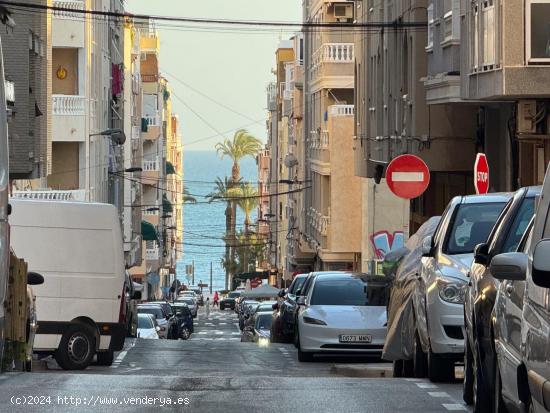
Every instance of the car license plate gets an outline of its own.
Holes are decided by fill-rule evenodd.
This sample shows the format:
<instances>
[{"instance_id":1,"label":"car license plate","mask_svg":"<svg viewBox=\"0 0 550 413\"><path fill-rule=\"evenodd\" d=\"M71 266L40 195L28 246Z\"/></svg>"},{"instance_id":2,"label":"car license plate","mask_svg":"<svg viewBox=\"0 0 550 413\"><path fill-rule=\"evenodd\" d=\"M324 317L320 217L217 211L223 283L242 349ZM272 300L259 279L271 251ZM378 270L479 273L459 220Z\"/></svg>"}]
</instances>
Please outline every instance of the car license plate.
<instances>
[{"instance_id":1,"label":"car license plate","mask_svg":"<svg viewBox=\"0 0 550 413\"><path fill-rule=\"evenodd\" d=\"M338 340L342 343L371 343L372 341L372 336L370 335L340 335Z\"/></svg>"}]
</instances>

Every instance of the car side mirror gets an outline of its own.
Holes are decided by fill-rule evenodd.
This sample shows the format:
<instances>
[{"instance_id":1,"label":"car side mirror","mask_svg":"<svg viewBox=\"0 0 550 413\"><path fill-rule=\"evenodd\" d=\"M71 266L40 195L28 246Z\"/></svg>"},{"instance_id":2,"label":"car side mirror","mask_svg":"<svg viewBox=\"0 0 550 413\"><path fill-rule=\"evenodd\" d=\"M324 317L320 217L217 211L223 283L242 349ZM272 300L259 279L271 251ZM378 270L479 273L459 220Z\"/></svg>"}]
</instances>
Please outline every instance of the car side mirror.
<instances>
[{"instance_id":1,"label":"car side mirror","mask_svg":"<svg viewBox=\"0 0 550 413\"><path fill-rule=\"evenodd\" d=\"M544 288L550 288L550 239L544 239L539 241L535 247L533 255L533 263L532 274L533 282L538 286Z\"/></svg>"},{"instance_id":2,"label":"car side mirror","mask_svg":"<svg viewBox=\"0 0 550 413\"><path fill-rule=\"evenodd\" d=\"M433 255L433 240L432 236L427 236L423 239L422 243L422 247L421 249L423 258L424 257L432 257Z\"/></svg>"},{"instance_id":3,"label":"car side mirror","mask_svg":"<svg viewBox=\"0 0 550 413\"><path fill-rule=\"evenodd\" d=\"M298 298L297 296L296 303L298 305L305 305L305 296L299 296Z\"/></svg>"},{"instance_id":4,"label":"car side mirror","mask_svg":"<svg viewBox=\"0 0 550 413\"><path fill-rule=\"evenodd\" d=\"M27 284L30 285L40 285L44 283L44 278L41 274L34 272L28 272L27 275Z\"/></svg>"},{"instance_id":5,"label":"car side mirror","mask_svg":"<svg viewBox=\"0 0 550 413\"><path fill-rule=\"evenodd\" d=\"M487 265L489 260L489 247L487 243L482 243L477 245L474 249L474 262L478 264L485 265Z\"/></svg>"},{"instance_id":6,"label":"car side mirror","mask_svg":"<svg viewBox=\"0 0 550 413\"><path fill-rule=\"evenodd\" d=\"M142 295L141 291L135 291L132 296L132 299L135 300L140 300L142 299Z\"/></svg>"},{"instance_id":7,"label":"car side mirror","mask_svg":"<svg viewBox=\"0 0 550 413\"><path fill-rule=\"evenodd\" d=\"M285 289L281 289L278 294L278 297L283 298L285 294Z\"/></svg>"},{"instance_id":8,"label":"car side mirror","mask_svg":"<svg viewBox=\"0 0 550 413\"><path fill-rule=\"evenodd\" d=\"M502 280L522 281L526 279L526 273L528 261L528 257L527 254L520 252L512 252L510 253L505 253L497 255L491 259L490 268L491 274L495 279Z\"/></svg>"}]
</instances>

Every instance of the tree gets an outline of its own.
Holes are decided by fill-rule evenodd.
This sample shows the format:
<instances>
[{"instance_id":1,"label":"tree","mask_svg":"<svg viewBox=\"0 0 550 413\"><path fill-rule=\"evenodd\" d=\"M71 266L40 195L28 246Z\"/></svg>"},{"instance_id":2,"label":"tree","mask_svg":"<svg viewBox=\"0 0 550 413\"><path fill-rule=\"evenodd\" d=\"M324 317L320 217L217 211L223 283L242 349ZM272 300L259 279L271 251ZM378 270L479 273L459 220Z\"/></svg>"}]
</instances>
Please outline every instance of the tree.
<instances>
[{"instance_id":1,"label":"tree","mask_svg":"<svg viewBox=\"0 0 550 413\"><path fill-rule=\"evenodd\" d=\"M184 188L183 193L183 202L186 203L195 204L197 201L195 197L190 194L188 189L186 188Z\"/></svg>"},{"instance_id":2,"label":"tree","mask_svg":"<svg viewBox=\"0 0 550 413\"><path fill-rule=\"evenodd\" d=\"M208 202L212 202L220 200L226 200L226 206L225 214L226 220L226 234L224 238L225 244L225 255L224 262L226 263L235 262L231 258L231 245L232 239L231 235L232 227L232 204L230 200L231 195L230 191L233 185L230 178L226 177L222 180L220 177L216 178L214 191L208 194L206 198ZM230 274L233 274L234 265L224 264L223 265L226 271L225 287L226 291L228 289Z\"/></svg>"},{"instance_id":3,"label":"tree","mask_svg":"<svg viewBox=\"0 0 550 413\"><path fill-rule=\"evenodd\" d=\"M215 147L217 152L221 159L227 156L233 161L231 180L233 188L237 187L240 180L240 161L247 156L256 157L261 150L263 146L261 141L250 133L245 129L241 129L235 132L232 140L226 139L222 142L217 143ZM236 215L237 205L234 201L231 206L231 229L229 236L233 244L236 242ZM235 261L236 249L231 247L231 254L233 261Z\"/></svg>"},{"instance_id":4,"label":"tree","mask_svg":"<svg viewBox=\"0 0 550 413\"><path fill-rule=\"evenodd\" d=\"M243 266L247 271L248 267L249 250L250 250L248 243L250 231L249 230L251 222L251 214L258 206L259 201L257 190L251 183L247 182L240 185L241 186L231 188L229 192L233 198L234 196L235 202L245 215L244 226L244 232L245 246L243 249Z\"/></svg>"}]
</instances>

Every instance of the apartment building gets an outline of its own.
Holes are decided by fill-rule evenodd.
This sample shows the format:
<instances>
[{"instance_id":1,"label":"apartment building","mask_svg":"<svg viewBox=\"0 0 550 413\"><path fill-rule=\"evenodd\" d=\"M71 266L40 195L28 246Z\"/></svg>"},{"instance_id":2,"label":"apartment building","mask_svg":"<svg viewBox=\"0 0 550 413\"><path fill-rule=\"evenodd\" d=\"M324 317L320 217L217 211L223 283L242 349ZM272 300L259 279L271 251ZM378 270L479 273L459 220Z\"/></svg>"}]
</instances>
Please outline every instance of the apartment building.
<instances>
[{"instance_id":1,"label":"apartment building","mask_svg":"<svg viewBox=\"0 0 550 413\"><path fill-rule=\"evenodd\" d=\"M360 268L361 245L361 227L356 223L361 222L361 179L355 176L353 146L355 110L354 102L355 40L353 31L344 29L334 30L330 28L316 29L305 28L304 33L304 123L303 127L305 180L310 188L304 192L304 203L302 209L302 216L304 220L304 239L313 251L312 268L316 270L356 270ZM309 0L304 2L304 18L306 22L321 23L354 22L354 2L344 1Z\"/></svg>"},{"instance_id":2,"label":"apartment building","mask_svg":"<svg viewBox=\"0 0 550 413\"><path fill-rule=\"evenodd\" d=\"M32 179L35 186L42 185L51 169L50 159L52 150L51 141L51 65L49 64L51 56L51 24L47 13L18 13L15 19L15 26L11 27L2 26L4 30L2 37L7 100L9 112L9 139L10 179L26 180L18 184L32 186L28 181ZM24 3L30 4L47 5L47 0L25 0Z\"/></svg>"}]
</instances>

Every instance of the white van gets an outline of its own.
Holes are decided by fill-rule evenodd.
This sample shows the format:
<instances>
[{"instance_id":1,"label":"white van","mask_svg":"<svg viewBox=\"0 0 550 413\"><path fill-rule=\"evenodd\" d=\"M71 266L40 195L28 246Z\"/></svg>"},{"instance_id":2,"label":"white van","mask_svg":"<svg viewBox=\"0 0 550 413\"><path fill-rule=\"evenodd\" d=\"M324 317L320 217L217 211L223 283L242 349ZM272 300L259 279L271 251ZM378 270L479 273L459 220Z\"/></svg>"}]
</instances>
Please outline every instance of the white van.
<instances>
[{"instance_id":1,"label":"white van","mask_svg":"<svg viewBox=\"0 0 550 413\"><path fill-rule=\"evenodd\" d=\"M103 204L29 200L12 198L10 202L13 211L10 217L11 245L16 255L25 259L28 263L29 271L35 271L44 276L45 282L34 288L38 325L34 345L34 352L53 354L61 368L72 370L86 368L97 352L97 363L103 365L112 365L114 351L122 350L127 330L125 320L125 267L121 229L117 211L113 205Z\"/></svg>"}]
</instances>

